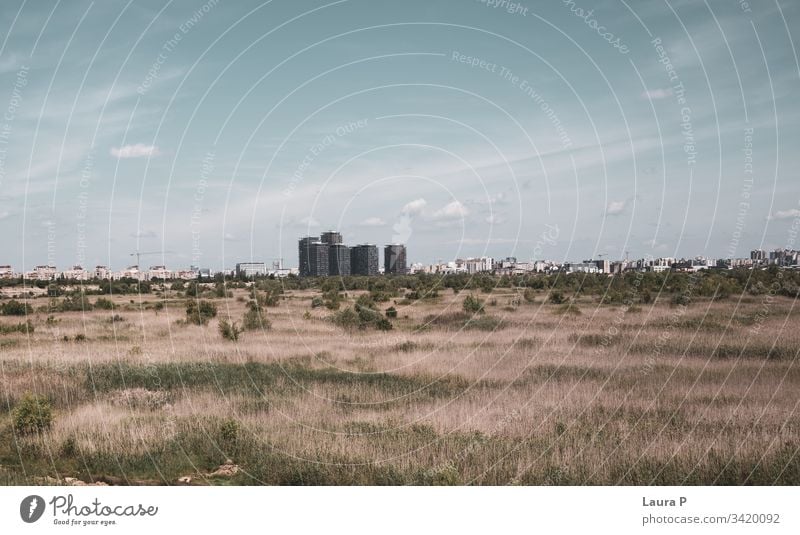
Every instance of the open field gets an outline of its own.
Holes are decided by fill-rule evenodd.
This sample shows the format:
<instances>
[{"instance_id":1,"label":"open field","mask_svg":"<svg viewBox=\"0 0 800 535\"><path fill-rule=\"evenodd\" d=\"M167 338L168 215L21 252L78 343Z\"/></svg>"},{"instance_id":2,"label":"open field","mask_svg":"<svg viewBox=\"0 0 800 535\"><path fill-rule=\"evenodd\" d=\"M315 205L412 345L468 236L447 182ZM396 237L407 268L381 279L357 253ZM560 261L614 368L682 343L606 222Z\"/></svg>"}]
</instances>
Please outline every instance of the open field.
<instances>
[{"instance_id":1,"label":"open field","mask_svg":"<svg viewBox=\"0 0 800 535\"><path fill-rule=\"evenodd\" d=\"M661 303L631 307L598 305L596 299L582 298L569 305L547 304L543 290L529 303L509 288L475 295L484 301L485 312L474 316L461 310L467 292L442 291L437 299L377 303L381 311L393 305L399 313L390 330L346 328L331 322L332 310L310 306L318 290L287 290L277 306L264 309L272 328L244 331L235 342L220 336L219 320L241 321L247 310L248 290L235 289L230 297L211 299L219 313L205 325L186 324L185 298L113 296L114 309L0 316L0 484L22 484L63 481L65 477L136 484L170 484L187 475L193 484L665 484L800 484L800 311L791 298L732 297L722 301L696 301L687 307ZM47 397L52 406L52 425L40 432L19 433L13 426L14 410L27 391ZM212 474L228 458L239 468L227 474ZM341 306L346 308L361 292L349 292ZM16 326L30 319L34 332Z\"/></svg>"}]
</instances>

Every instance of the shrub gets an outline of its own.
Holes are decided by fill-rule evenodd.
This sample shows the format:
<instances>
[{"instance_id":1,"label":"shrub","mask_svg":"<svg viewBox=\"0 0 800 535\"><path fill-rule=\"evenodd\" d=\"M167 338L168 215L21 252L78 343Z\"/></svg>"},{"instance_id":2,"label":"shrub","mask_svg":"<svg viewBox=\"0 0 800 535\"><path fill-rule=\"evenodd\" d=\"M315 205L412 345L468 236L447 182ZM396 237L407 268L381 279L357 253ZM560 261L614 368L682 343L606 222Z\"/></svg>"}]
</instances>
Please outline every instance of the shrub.
<instances>
[{"instance_id":1,"label":"shrub","mask_svg":"<svg viewBox=\"0 0 800 535\"><path fill-rule=\"evenodd\" d=\"M77 342L82 342L86 341L86 336L82 333L78 333L80 334L75 335L74 340Z\"/></svg>"},{"instance_id":2,"label":"shrub","mask_svg":"<svg viewBox=\"0 0 800 535\"><path fill-rule=\"evenodd\" d=\"M202 300L198 302L194 300L188 300L186 307L187 322L199 325L203 325L207 324L209 320L217 315L217 309L215 305L208 301Z\"/></svg>"},{"instance_id":3,"label":"shrub","mask_svg":"<svg viewBox=\"0 0 800 535\"><path fill-rule=\"evenodd\" d=\"M333 323L340 327L350 330L360 326L359 314L351 307L348 307L335 313L332 318Z\"/></svg>"},{"instance_id":4,"label":"shrub","mask_svg":"<svg viewBox=\"0 0 800 535\"><path fill-rule=\"evenodd\" d=\"M330 310L338 310L340 307L341 299L340 295L338 291L334 289L324 292L323 297L324 305Z\"/></svg>"},{"instance_id":5,"label":"shrub","mask_svg":"<svg viewBox=\"0 0 800 535\"><path fill-rule=\"evenodd\" d=\"M548 301L553 304L564 304L565 300L563 293L560 291L551 291L548 298Z\"/></svg>"},{"instance_id":6,"label":"shrub","mask_svg":"<svg viewBox=\"0 0 800 535\"><path fill-rule=\"evenodd\" d=\"M239 423L235 420L227 419L220 425L219 435L221 442L227 443L229 445L236 442L238 438L240 429Z\"/></svg>"},{"instance_id":7,"label":"shrub","mask_svg":"<svg viewBox=\"0 0 800 535\"><path fill-rule=\"evenodd\" d=\"M532 288L526 288L523 293L523 297L526 302L531 303L535 303L536 295L536 291Z\"/></svg>"},{"instance_id":8,"label":"shrub","mask_svg":"<svg viewBox=\"0 0 800 535\"><path fill-rule=\"evenodd\" d=\"M38 433L48 429L51 425L53 420L51 404L45 397L33 394L28 392L24 394L13 410L12 418L14 428L19 434Z\"/></svg>"},{"instance_id":9,"label":"shrub","mask_svg":"<svg viewBox=\"0 0 800 535\"><path fill-rule=\"evenodd\" d=\"M674 305L687 306L690 304L691 300L690 296L685 293L680 293L675 295L671 299L671 303Z\"/></svg>"},{"instance_id":10,"label":"shrub","mask_svg":"<svg viewBox=\"0 0 800 535\"><path fill-rule=\"evenodd\" d=\"M89 300L83 295L78 295L64 298L60 303L56 304L54 308L61 312L69 312L73 311L77 312L90 311L92 310L92 306Z\"/></svg>"},{"instance_id":11,"label":"shrub","mask_svg":"<svg viewBox=\"0 0 800 535\"><path fill-rule=\"evenodd\" d=\"M23 316L33 312L32 307L26 303L23 303L15 300L11 300L8 302L0 305L0 314L4 315L19 316Z\"/></svg>"},{"instance_id":12,"label":"shrub","mask_svg":"<svg viewBox=\"0 0 800 535\"><path fill-rule=\"evenodd\" d=\"M14 325L4 325L0 324L0 334L9 334L17 332L27 334L31 334L34 330L34 325L29 319L28 321Z\"/></svg>"},{"instance_id":13,"label":"shrub","mask_svg":"<svg viewBox=\"0 0 800 535\"><path fill-rule=\"evenodd\" d=\"M397 318L398 314L396 308L392 306L392 307L387 308L385 312L387 318Z\"/></svg>"},{"instance_id":14,"label":"shrub","mask_svg":"<svg viewBox=\"0 0 800 535\"><path fill-rule=\"evenodd\" d=\"M103 310L112 310L114 307L113 303L111 300L101 297L94 302L94 307Z\"/></svg>"},{"instance_id":15,"label":"shrub","mask_svg":"<svg viewBox=\"0 0 800 535\"><path fill-rule=\"evenodd\" d=\"M242 323L243 330L256 330L260 329L267 330L271 328L271 322L264 316L263 312L254 306L251 306L247 312L244 315Z\"/></svg>"},{"instance_id":16,"label":"shrub","mask_svg":"<svg viewBox=\"0 0 800 535\"><path fill-rule=\"evenodd\" d=\"M377 330L386 331L392 330L393 326L391 322L387 318L381 317L374 322L374 325Z\"/></svg>"},{"instance_id":17,"label":"shrub","mask_svg":"<svg viewBox=\"0 0 800 535\"><path fill-rule=\"evenodd\" d=\"M312 298L311 305L312 308L318 308L324 306L324 302L323 298L319 296L314 296L316 297Z\"/></svg>"},{"instance_id":18,"label":"shrub","mask_svg":"<svg viewBox=\"0 0 800 535\"><path fill-rule=\"evenodd\" d=\"M463 301L463 310L468 313L482 313L484 310L483 301L469 294Z\"/></svg>"},{"instance_id":19,"label":"shrub","mask_svg":"<svg viewBox=\"0 0 800 535\"><path fill-rule=\"evenodd\" d=\"M242 330L235 322L229 322L226 320L220 320L219 325L219 331L223 338L229 340L234 341L238 340Z\"/></svg>"}]
</instances>

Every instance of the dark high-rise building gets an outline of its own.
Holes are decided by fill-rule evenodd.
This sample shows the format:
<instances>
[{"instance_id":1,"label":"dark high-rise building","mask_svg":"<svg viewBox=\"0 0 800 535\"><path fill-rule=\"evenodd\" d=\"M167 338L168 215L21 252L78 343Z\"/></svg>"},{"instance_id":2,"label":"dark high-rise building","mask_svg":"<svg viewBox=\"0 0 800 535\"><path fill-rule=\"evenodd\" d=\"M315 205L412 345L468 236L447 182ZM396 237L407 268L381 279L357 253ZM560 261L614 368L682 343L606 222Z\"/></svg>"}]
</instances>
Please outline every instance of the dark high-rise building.
<instances>
[{"instance_id":1,"label":"dark high-rise building","mask_svg":"<svg viewBox=\"0 0 800 535\"><path fill-rule=\"evenodd\" d=\"M384 274L405 274L407 271L406 248L404 244L393 244L384 246Z\"/></svg>"},{"instance_id":2,"label":"dark high-rise building","mask_svg":"<svg viewBox=\"0 0 800 535\"><path fill-rule=\"evenodd\" d=\"M309 247L309 262L310 276L328 276L329 272L329 245L321 242L312 242Z\"/></svg>"},{"instance_id":3,"label":"dark high-rise building","mask_svg":"<svg viewBox=\"0 0 800 535\"><path fill-rule=\"evenodd\" d=\"M322 233L320 241L329 245L342 244L343 240L342 239L342 233L335 231L327 231Z\"/></svg>"},{"instance_id":4,"label":"dark high-rise building","mask_svg":"<svg viewBox=\"0 0 800 535\"><path fill-rule=\"evenodd\" d=\"M351 271L353 275L378 275L379 255L377 246L370 244L362 244L351 247Z\"/></svg>"},{"instance_id":5,"label":"dark high-rise building","mask_svg":"<svg viewBox=\"0 0 800 535\"><path fill-rule=\"evenodd\" d=\"M299 239L299 276L309 276L311 275L309 259L310 247L312 243L320 241L318 237L312 237L310 236Z\"/></svg>"},{"instance_id":6,"label":"dark high-rise building","mask_svg":"<svg viewBox=\"0 0 800 535\"><path fill-rule=\"evenodd\" d=\"M322 243L318 237L304 237L299 240L299 272L300 276L327 276L329 272L329 257L328 244Z\"/></svg>"},{"instance_id":7,"label":"dark high-rise building","mask_svg":"<svg viewBox=\"0 0 800 535\"><path fill-rule=\"evenodd\" d=\"M340 243L329 245L329 275L334 276L345 276L351 274L351 253L349 247Z\"/></svg>"}]
</instances>

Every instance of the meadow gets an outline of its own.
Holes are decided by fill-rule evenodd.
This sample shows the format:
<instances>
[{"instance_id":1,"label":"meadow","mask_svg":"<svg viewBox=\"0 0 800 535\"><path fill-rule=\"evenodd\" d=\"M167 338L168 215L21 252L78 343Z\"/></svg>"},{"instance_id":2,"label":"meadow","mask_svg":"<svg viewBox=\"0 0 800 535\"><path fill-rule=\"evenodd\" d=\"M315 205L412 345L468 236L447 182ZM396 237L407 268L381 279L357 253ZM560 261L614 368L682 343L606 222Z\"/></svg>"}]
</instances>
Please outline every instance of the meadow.
<instances>
[{"instance_id":1,"label":"meadow","mask_svg":"<svg viewBox=\"0 0 800 535\"><path fill-rule=\"evenodd\" d=\"M431 299L408 299L400 295L369 302L363 289L334 294L313 288L285 290L264 307L246 287L195 298L165 288L160 294L112 295L90 310L46 310L47 298L31 298L25 315L0 315L0 484L13 485L50 483L282 485L800 485L800 370L798 364L800 313L793 297L736 295L722 299L693 299L689 306L657 297L649 303L605 304L593 295L551 300L547 289L442 290ZM21 407L34 400L30 426L20 425ZM200 301L211 304L217 311L202 318ZM36 411L48 412L39 422Z\"/></svg>"}]
</instances>

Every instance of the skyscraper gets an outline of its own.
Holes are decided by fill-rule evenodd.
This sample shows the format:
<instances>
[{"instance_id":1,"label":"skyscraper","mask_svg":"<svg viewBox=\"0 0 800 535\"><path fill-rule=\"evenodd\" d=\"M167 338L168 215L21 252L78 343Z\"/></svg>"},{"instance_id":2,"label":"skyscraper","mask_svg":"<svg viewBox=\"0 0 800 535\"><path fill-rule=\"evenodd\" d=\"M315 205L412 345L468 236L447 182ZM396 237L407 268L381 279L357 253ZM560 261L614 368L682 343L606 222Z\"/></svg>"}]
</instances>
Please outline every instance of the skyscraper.
<instances>
[{"instance_id":1,"label":"skyscraper","mask_svg":"<svg viewBox=\"0 0 800 535\"><path fill-rule=\"evenodd\" d=\"M309 237L304 237L299 240L299 276L311 276L309 258L309 253L311 244L320 241L318 237L307 236Z\"/></svg>"},{"instance_id":2,"label":"skyscraper","mask_svg":"<svg viewBox=\"0 0 800 535\"><path fill-rule=\"evenodd\" d=\"M342 243L329 245L329 275L334 276L345 276L351 274L351 255L350 248Z\"/></svg>"},{"instance_id":3,"label":"skyscraper","mask_svg":"<svg viewBox=\"0 0 800 535\"><path fill-rule=\"evenodd\" d=\"M407 271L406 248L404 244L392 244L384 246L384 274L405 274Z\"/></svg>"},{"instance_id":4,"label":"skyscraper","mask_svg":"<svg viewBox=\"0 0 800 535\"><path fill-rule=\"evenodd\" d=\"M327 276L329 273L329 245L320 241L318 237L304 237L299 240L299 272L300 276Z\"/></svg>"},{"instance_id":5,"label":"skyscraper","mask_svg":"<svg viewBox=\"0 0 800 535\"><path fill-rule=\"evenodd\" d=\"M330 245L342 244L343 240L342 239L342 234L337 231L327 231L322 233L320 240L323 243Z\"/></svg>"},{"instance_id":6,"label":"skyscraper","mask_svg":"<svg viewBox=\"0 0 800 535\"><path fill-rule=\"evenodd\" d=\"M372 276L378 274L379 256L377 246L370 244L360 244L351 248L351 272L355 275L363 275Z\"/></svg>"}]
</instances>

